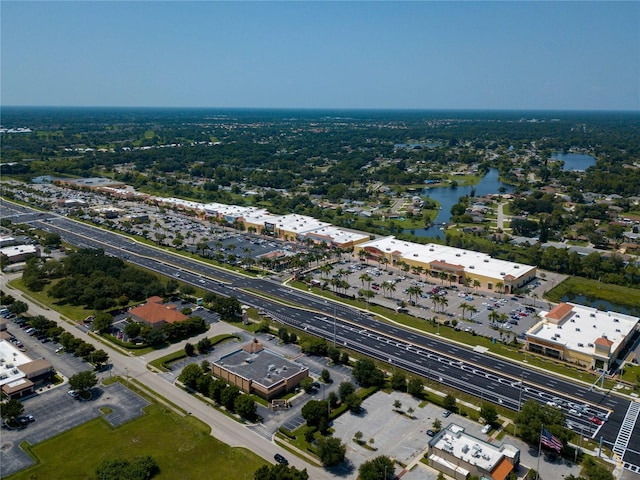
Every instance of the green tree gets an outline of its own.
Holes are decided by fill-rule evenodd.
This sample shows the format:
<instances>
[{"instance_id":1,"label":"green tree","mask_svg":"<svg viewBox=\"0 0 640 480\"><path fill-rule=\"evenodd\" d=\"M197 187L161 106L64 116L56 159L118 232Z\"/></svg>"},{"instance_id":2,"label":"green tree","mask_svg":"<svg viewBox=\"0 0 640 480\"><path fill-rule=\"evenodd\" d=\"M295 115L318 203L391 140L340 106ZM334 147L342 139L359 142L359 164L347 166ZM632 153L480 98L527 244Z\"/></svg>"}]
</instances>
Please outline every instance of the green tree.
<instances>
[{"instance_id":1,"label":"green tree","mask_svg":"<svg viewBox=\"0 0 640 480\"><path fill-rule=\"evenodd\" d=\"M108 362L109 358L108 354L104 351L104 350L100 349L91 353L90 358L96 369L98 369L103 365L104 365Z\"/></svg>"},{"instance_id":2,"label":"green tree","mask_svg":"<svg viewBox=\"0 0 640 480\"><path fill-rule=\"evenodd\" d=\"M355 413L359 413L361 409L362 400L360 396L355 393L351 393L345 397L344 403L350 411Z\"/></svg>"},{"instance_id":3,"label":"green tree","mask_svg":"<svg viewBox=\"0 0 640 480\"><path fill-rule=\"evenodd\" d=\"M569 439L572 433L565 428L565 417L561 409L556 408L538 403L534 400L527 400L523 404L521 409L515 419L519 434L521 438L530 444L537 445L539 441L542 425L555 436L564 443Z\"/></svg>"},{"instance_id":4,"label":"green tree","mask_svg":"<svg viewBox=\"0 0 640 480\"><path fill-rule=\"evenodd\" d=\"M393 403L393 408L397 411L401 411L402 405L401 401L398 399L396 399Z\"/></svg>"},{"instance_id":5,"label":"green tree","mask_svg":"<svg viewBox=\"0 0 640 480\"><path fill-rule=\"evenodd\" d=\"M417 398L422 399L425 393L424 388L424 383L420 378L414 377L409 380L407 390L409 394Z\"/></svg>"},{"instance_id":6,"label":"green tree","mask_svg":"<svg viewBox=\"0 0 640 480\"><path fill-rule=\"evenodd\" d=\"M254 472L254 480L308 480L309 476L307 470L297 470L295 467L282 464L278 464L274 465L264 465Z\"/></svg>"},{"instance_id":7,"label":"green tree","mask_svg":"<svg viewBox=\"0 0 640 480\"><path fill-rule=\"evenodd\" d=\"M320 380L325 383L329 383L331 381L331 377L330 373L328 369L325 368L321 371Z\"/></svg>"},{"instance_id":8,"label":"green tree","mask_svg":"<svg viewBox=\"0 0 640 480\"><path fill-rule=\"evenodd\" d=\"M302 408L301 414L309 426L320 426L323 422L328 422L328 405L326 401L309 400Z\"/></svg>"},{"instance_id":9,"label":"green tree","mask_svg":"<svg viewBox=\"0 0 640 480\"><path fill-rule=\"evenodd\" d=\"M340 383L338 390L339 396L341 401L344 402L347 396L354 393L355 391L355 387L351 382L345 381Z\"/></svg>"},{"instance_id":10,"label":"green tree","mask_svg":"<svg viewBox=\"0 0 640 480\"><path fill-rule=\"evenodd\" d=\"M22 301L18 300L12 303L7 307L10 312L18 316L23 314L27 312L28 310L28 304Z\"/></svg>"},{"instance_id":11,"label":"green tree","mask_svg":"<svg viewBox=\"0 0 640 480\"><path fill-rule=\"evenodd\" d=\"M344 461L346 453L346 445L343 444L339 438L331 437L320 437L317 442L318 455L324 467L329 467L337 465Z\"/></svg>"},{"instance_id":12,"label":"green tree","mask_svg":"<svg viewBox=\"0 0 640 480\"><path fill-rule=\"evenodd\" d=\"M300 385L300 386L305 392L309 393L313 392L314 388L313 384L314 382L312 378L310 377L306 377L301 380Z\"/></svg>"},{"instance_id":13,"label":"green tree","mask_svg":"<svg viewBox=\"0 0 640 480\"><path fill-rule=\"evenodd\" d=\"M407 388L407 382L405 373L401 371L396 371L393 375L391 379L391 388L395 390L401 391L405 391Z\"/></svg>"},{"instance_id":14,"label":"green tree","mask_svg":"<svg viewBox=\"0 0 640 480\"><path fill-rule=\"evenodd\" d=\"M242 417L250 421L254 421L257 416L257 407L255 401L248 395L244 395L240 394L235 400L234 405L235 412Z\"/></svg>"},{"instance_id":15,"label":"green tree","mask_svg":"<svg viewBox=\"0 0 640 480\"><path fill-rule=\"evenodd\" d=\"M187 387L191 389L195 389L197 380L203 375L202 368L197 363L193 363L184 367L178 379L181 382Z\"/></svg>"},{"instance_id":16,"label":"green tree","mask_svg":"<svg viewBox=\"0 0 640 480\"><path fill-rule=\"evenodd\" d=\"M149 480L160 471L158 465L152 457L148 456L134 458L131 462L125 459L108 459L103 461L96 469L96 480Z\"/></svg>"},{"instance_id":17,"label":"green tree","mask_svg":"<svg viewBox=\"0 0 640 480\"><path fill-rule=\"evenodd\" d=\"M0 413L1 417L6 419L9 422L13 422L16 418L22 414L24 410L24 406L19 400L11 398L8 401L0 403Z\"/></svg>"},{"instance_id":18,"label":"green tree","mask_svg":"<svg viewBox=\"0 0 640 480\"><path fill-rule=\"evenodd\" d=\"M449 394L444 398L443 403L444 408L452 412L457 412L457 404L456 399L453 395Z\"/></svg>"},{"instance_id":19,"label":"green tree","mask_svg":"<svg viewBox=\"0 0 640 480\"><path fill-rule=\"evenodd\" d=\"M69 378L69 384L70 388L76 391L81 394L88 392L92 388L98 383L97 377L93 371L87 370L78 373Z\"/></svg>"},{"instance_id":20,"label":"green tree","mask_svg":"<svg viewBox=\"0 0 640 480\"><path fill-rule=\"evenodd\" d=\"M185 354L188 356L192 356L194 354L195 350L195 349L194 345L188 342L187 342L184 347Z\"/></svg>"},{"instance_id":21,"label":"green tree","mask_svg":"<svg viewBox=\"0 0 640 480\"><path fill-rule=\"evenodd\" d=\"M130 321L131 322L127 322L124 328L124 331L126 335L129 339L133 339L137 337L140 333L141 329L141 325L140 324L136 322Z\"/></svg>"},{"instance_id":22,"label":"green tree","mask_svg":"<svg viewBox=\"0 0 640 480\"><path fill-rule=\"evenodd\" d=\"M367 461L361 464L358 470L358 478L361 480L381 480L379 479L389 480L395 478L395 469L394 464L390 457L383 455Z\"/></svg>"},{"instance_id":23,"label":"green tree","mask_svg":"<svg viewBox=\"0 0 640 480\"><path fill-rule=\"evenodd\" d=\"M492 426L495 426L498 419L498 416L496 408L493 405L485 403L482 407L480 411L480 416L485 419L486 423Z\"/></svg>"},{"instance_id":24,"label":"green tree","mask_svg":"<svg viewBox=\"0 0 640 480\"><path fill-rule=\"evenodd\" d=\"M106 332L111 326L113 321L113 317L108 313L103 312L96 315L93 322L93 329L102 333Z\"/></svg>"},{"instance_id":25,"label":"green tree","mask_svg":"<svg viewBox=\"0 0 640 480\"><path fill-rule=\"evenodd\" d=\"M380 386L384 383L384 374L380 369L376 367L374 362L369 359L362 359L357 361L353 369L353 376L361 387Z\"/></svg>"},{"instance_id":26,"label":"green tree","mask_svg":"<svg viewBox=\"0 0 640 480\"><path fill-rule=\"evenodd\" d=\"M432 423L432 426L435 431L438 432L442 429L442 423L440 419L436 418Z\"/></svg>"},{"instance_id":27,"label":"green tree","mask_svg":"<svg viewBox=\"0 0 640 480\"><path fill-rule=\"evenodd\" d=\"M201 354L208 354L212 347L210 338L202 338L202 339L198 341L197 346L198 352Z\"/></svg>"},{"instance_id":28,"label":"green tree","mask_svg":"<svg viewBox=\"0 0 640 480\"><path fill-rule=\"evenodd\" d=\"M220 402L226 409L230 411L234 411L235 406L235 402L237 398L240 394L240 390L237 386L233 385L229 385L223 389L220 395Z\"/></svg>"}]
</instances>

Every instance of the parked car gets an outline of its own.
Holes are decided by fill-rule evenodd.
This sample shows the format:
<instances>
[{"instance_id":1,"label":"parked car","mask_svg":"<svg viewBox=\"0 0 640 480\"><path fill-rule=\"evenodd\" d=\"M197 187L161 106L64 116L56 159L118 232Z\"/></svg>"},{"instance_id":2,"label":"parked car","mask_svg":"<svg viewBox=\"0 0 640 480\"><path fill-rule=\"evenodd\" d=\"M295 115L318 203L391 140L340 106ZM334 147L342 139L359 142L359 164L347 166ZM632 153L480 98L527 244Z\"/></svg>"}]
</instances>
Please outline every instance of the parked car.
<instances>
[{"instance_id":1,"label":"parked car","mask_svg":"<svg viewBox=\"0 0 640 480\"><path fill-rule=\"evenodd\" d=\"M426 434L431 437L435 436L435 432L434 431L429 429L429 430L426 431Z\"/></svg>"},{"instance_id":2,"label":"parked car","mask_svg":"<svg viewBox=\"0 0 640 480\"><path fill-rule=\"evenodd\" d=\"M590 418L590 420L591 422L597 425L602 425L603 423L603 421L597 417L595 416L594 416Z\"/></svg>"},{"instance_id":3,"label":"parked car","mask_svg":"<svg viewBox=\"0 0 640 480\"><path fill-rule=\"evenodd\" d=\"M446 418L451 415L451 412L449 410L445 410L442 415Z\"/></svg>"},{"instance_id":4,"label":"parked car","mask_svg":"<svg viewBox=\"0 0 640 480\"><path fill-rule=\"evenodd\" d=\"M492 428L490 424L486 424L482 429L482 433L484 434L488 434Z\"/></svg>"}]
</instances>

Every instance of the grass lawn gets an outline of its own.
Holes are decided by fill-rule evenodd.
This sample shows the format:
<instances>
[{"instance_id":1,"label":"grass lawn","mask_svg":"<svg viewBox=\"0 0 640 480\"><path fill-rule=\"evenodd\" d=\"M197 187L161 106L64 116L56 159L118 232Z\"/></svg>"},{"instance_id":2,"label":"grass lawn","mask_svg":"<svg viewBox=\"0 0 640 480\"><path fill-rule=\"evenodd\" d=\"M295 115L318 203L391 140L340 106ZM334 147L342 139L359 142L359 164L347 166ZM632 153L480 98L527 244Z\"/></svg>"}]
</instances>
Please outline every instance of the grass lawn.
<instances>
[{"instance_id":1,"label":"grass lawn","mask_svg":"<svg viewBox=\"0 0 640 480\"><path fill-rule=\"evenodd\" d=\"M30 448L30 453L39 460L39 464L8 477L12 480L32 480L56 478L75 479L92 478L97 465L105 459L120 458L130 459L138 456L149 455L155 459L161 470L154 480L179 478L184 480L191 479L253 479L253 472L267 462L246 449L232 448L210 436L208 427L192 417L182 418L157 404L146 408L147 415L114 429L101 419L96 419Z\"/></svg>"},{"instance_id":2,"label":"grass lawn","mask_svg":"<svg viewBox=\"0 0 640 480\"><path fill-rule=\"evenodd\" d=\"M59 280L53 280L49 286L48 284L42 292L34 292L26 288L21 278L19 278L9 282L9 285L19 290L39 304L46 307L52 306L55 311L68 318L75 321L80 321L86 318L87 316L95 314L94 310L84 308L80 306L74 306L66 304L57 304L55 299L47 295L47 292L51 286ZM9 290L7 293L11 293Z\"/></svg>"}]
</instances>

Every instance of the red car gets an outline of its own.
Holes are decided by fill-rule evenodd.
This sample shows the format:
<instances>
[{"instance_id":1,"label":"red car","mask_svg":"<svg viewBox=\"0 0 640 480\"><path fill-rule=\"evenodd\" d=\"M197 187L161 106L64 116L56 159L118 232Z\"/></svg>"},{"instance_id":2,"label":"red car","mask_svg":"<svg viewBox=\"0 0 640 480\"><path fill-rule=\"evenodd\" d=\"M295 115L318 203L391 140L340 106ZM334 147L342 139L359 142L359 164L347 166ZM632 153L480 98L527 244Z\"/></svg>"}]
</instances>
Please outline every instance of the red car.
<instances>
[{"instance_id":1,"label":"red car","mask_svg":"<svg viewBox=\"0 0 640 480\"><path fill-rule=\"evenodd\" d=\"M602 420L601 420L595 416L594 416L590 418L590 421L597 425L602 425Z\"/></svg>"}]
</instances>

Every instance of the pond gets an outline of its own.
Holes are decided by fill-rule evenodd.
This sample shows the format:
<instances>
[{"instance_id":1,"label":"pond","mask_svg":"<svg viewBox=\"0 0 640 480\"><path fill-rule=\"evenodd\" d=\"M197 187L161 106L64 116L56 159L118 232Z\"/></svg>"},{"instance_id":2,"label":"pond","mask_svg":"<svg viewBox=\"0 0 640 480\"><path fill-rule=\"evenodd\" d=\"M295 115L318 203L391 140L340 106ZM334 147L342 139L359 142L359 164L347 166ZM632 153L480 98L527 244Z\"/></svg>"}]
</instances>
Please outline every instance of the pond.
<instances>
[{"instance_id":1,"label":"pond","mask_svg":"<svg viewBox=\"0 0 640 480\"><path fill-rule=\"evenodd\" d=\"M599 309L599 310L616 312L636 316L640 316L640 308L634 307L628 307L612 303L608 301L594 298L579 294L570 294L562 296L560 301L575 303Z\"/></svg>"},{"instance_id":2,"label":"pond","mask_svg":"<svg viewBox=\"0 0 640 480\"><path fill-rule=\"evenodd\" d=\"M592 156L584 154L568 153L557 152L551 155L551 158L557 160L564 162L563 170L568 171L585 171L587 168L596 164L596 158Z\"/></svg>"},{"instance_id":3,"label":"pond","mask_svg":"<svg viewBox=\"0 0 640 480\"><path fill-rule=\"evenodd\" d=\"M471 186L443 187L427 187L423 189L422 195L430 198L438 202L442 206L431 226L428 228L405 230L406 233L412 233L418 236L444 238L444 225L449 223L451 219L451 207L459 201L460 197L474 193L474 196L482 196L494 193L507 192L512 192L515 187L503 183L499 181L498 169L490 169L486 175L482 178L478 184Z\"/></svg>"}]
</instances>

